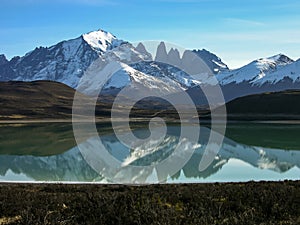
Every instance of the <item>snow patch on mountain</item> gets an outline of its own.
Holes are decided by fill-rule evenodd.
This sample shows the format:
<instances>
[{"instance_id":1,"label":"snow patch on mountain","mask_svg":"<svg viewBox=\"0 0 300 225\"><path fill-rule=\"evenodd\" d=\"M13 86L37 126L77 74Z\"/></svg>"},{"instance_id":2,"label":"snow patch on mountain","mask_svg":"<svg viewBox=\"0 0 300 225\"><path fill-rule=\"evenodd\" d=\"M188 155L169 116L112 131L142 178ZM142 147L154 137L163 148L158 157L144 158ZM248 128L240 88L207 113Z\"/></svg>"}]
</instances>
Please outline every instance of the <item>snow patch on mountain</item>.
<instances>
[{"instance_id":1,"label":"snow patch on mountain","mask_svg":"<svg viewBox=\"0 0 300 225\"><path fill-rule=\"evenodd\" d=\"M118 40L114 35L108 32L104 31L100 29L100 30L90 32L86 34L82 35L83 39L94 49L98 52L100 53L105 52L108 50L109 50L122 44L123 42L122 40Z\"/></svg>"},{"instance_id":2,"label":"snow patch on mountain","mask_svg":"<svg viewBox=\"0 0 300 225\"><path fill-rule=\"evenodd\" d=\"M127 65L124 65L122 70L119 71L113 75L104 87L105 90L112 87L117 88L122 88L126 86L130 86L132 88L137 90L141 87L156 92L154 93L168 94L175 93L184 90L180 83L177 82L166 76L162 77L157 77L144 73L133 68Z\"/></svg>"},{"instance_id":3,"label":"snow patch on mountain","mask_svg":"<svg viewBox=\"0 0 300 225\"><path fill-rule=\"evenodd\" d=\"M158 78L136 70L134 70L134 72L130 74L132 81L131 85L133 88L140 87L145 87L154 92L164 94L169 94L179 92L183 89L181 85L168 77L164 77Z\"/></svg>"},{"instance_id":4,"label":"snow patch on mountain","mask_svg":"<svg viewBox=\"0 0 300 225\"><path fill-rule=\"evenodd\" d=\"M153 59L152 58L148 53L140 52L131 44L129 43L123 43L123 44L113 49L106 52L106 54L102 56L107 62L112 61L122 62L127 64L131 64L135 62L145 61L149 61Z\"/></svg>"},{"instance_id":5,"label":"snow patch on mountain","mask_svg":"<svg viewBox=\"0 0 300 225\"><path fill-rule=\"evenodd\" d=\"M300 82L300 60L299 60L295 62L287 65L273 72L262 78L261 78L260 82L261 84L268 83L275 84L286 78L287 78L291 79L294 83L296 82Z\"/></svg>"},{"instance_id":6,"label":"snow patch on mountain","mask_svg":"<svg viewBox=\"0 0 300 225\"><path fill-rule=\"evenodd\" d=\"M148 62L141 62L131 65L127 65L123 66L123 69L117 72L108 80L103 89L109 91L109 89L113 89L117 88L121 89L126 86L130 86L131 88L135 88L143 86L149 90L158 92L159 93L169 94L187 90L188 88L202 84L198 80L175 67L161 63L150 61Z\"/></svg>"},{"instance_id":7,"label":"snow patch on mountain","mask_svg":"<svg viewBox=\"0 0 300 225\"><path fill-rule=\"evenodd\" d=\"M83 93L90 95L96 95L105 85L105 88L120 88L126 86L128 83L128 76L133 73L131 68L128 64L132 62L138 62L146 60L151 60L148 54L143 54L137 51L133 45L129 43L125 43L111 50L109 50L99 58L93 62L85 72L78 83L77 89ZM115 71L119 67L121 70L123 66L123 71ZM118 63L118 67L116 66ZM121 76L120 78L117 76Z\"/></svg>"},{"instance_id":8,"label":"snow patch on mountain","mask_svg":"<svg viewBox=\"0 0 300 225\"><path fill-rule=\"evenodd\" d=\"M112 76L104 87L104 89L118 88L122 88L130 84L130 78L129 74L131 73L131 69L134 70L130 67L128 67L121 70L119 71Z\"/></svg>"},{"instance_id":9,"label":"snow patch on mountain","mask_svg":"<svg viewBox=\"0 0 300 225\"><path fill-rule=\"evenodd\" d=\"M167 77L176 82L184 89L187 89L194 86L199 85L202 83L196 79L192 76L177 68L171 65L163 64L165 63L156 62L152 61L154 62L141 62L134 65L133 64L133 68L137 69L137 70L152 76L157 77L164 79Z\"/></svg>"},{"instance_id":10,"label":"snow patch on mountain","mask_svg":"<svg viewBox=\"0 0 300 225\"><path fill-rule=\"evenodd\" d=\"M227 71L220 73L217 77L221 85L224 85L232 83L236 83L236 84L244 82L248 82L254 85L261 85L268 80L269 75L279 70L288 65L292 64L294 61L283 54L279 54L268 58L263 58L256 60L245 66L235 70Z\"/></svg>"}]
</instances>

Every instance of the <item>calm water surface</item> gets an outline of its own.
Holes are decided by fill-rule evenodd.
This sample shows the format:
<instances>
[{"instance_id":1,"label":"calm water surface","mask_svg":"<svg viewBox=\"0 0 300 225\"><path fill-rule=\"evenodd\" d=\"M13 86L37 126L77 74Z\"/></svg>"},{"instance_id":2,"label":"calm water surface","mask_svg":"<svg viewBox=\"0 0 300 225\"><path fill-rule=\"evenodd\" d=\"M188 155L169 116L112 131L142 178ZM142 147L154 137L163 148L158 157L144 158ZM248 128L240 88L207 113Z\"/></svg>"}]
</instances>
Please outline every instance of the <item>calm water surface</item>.
<instances>
[{"instance_id":1,"label":"calm water surface","mask_svg":"<svg viewBox=\"0 0 300 225\"><path fill-rule=\"evenodd\" d=\"M210 182L226 182L235 181L300 179L300 125L284 124L269 124L238 123L227 125L226 136L220 150L211 165L203 171L199 172L199 163L203 155L207 142L208 137L211 131L208 127L202 126L198 144L185 142L186 148L193 146L193 153L181 170L174 174L163 173L158 175L154 170L142 170L138 171L128 170L128 165L143 166L154 165L172 154L179 141L180 127L175 125L168 125L167 134L158 147L155 140L149 140L141 145L131 149L120 143L110 126L103 124L98 124L99 137L90 137L87 133L86 140L79 144L92 146L96 139L100 138L107 152L121 162L123 166L116 171L109 171L112 176L122 177L126 183L157 182L157 175L167 183ZM94 167L84 159L84 152L80 151L74 138L71 124L63 123L51 123L47 124L0 124L0 181L60 181L83 182L111 182L110 178L103 173L96 172ZM101 154L95 153L95 159L101 169L109 170L105 159L101 159ZM134 129L136 136L147 136L148 129L141 127Z\"/></svg>"}]
</instances>

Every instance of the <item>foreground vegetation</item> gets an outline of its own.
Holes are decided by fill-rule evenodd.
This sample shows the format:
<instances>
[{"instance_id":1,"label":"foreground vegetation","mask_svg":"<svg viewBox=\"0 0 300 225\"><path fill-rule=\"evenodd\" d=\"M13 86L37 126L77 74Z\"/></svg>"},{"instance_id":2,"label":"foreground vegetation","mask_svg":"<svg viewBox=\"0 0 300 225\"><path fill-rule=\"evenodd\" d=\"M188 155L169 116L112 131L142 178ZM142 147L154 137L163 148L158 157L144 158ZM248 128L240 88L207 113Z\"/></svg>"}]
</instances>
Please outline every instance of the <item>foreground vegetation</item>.
<instances>
[{"instance_id":1,"label":"foreground vegetation","mask_svg":"<svg viewBox=\"0 0 300 225\"><path fill-rule=\"evenodd\" d=\"M7 224L205 224L240 224L300 224L300 181L286 181L284 182L261 182L213 184L179 184L136 186L110 185L84 184L0 184L0 224Z\"/></svg>"}]
</instances>

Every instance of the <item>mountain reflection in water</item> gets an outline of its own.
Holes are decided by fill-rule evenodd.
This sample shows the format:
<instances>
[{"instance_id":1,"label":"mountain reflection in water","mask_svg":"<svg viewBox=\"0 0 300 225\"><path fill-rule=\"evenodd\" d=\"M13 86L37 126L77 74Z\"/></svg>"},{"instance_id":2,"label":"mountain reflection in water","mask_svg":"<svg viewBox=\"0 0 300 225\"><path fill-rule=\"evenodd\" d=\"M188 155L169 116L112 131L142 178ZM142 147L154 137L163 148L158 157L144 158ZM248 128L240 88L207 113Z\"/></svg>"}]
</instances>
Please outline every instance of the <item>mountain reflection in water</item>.
<instances>
[{"instance_id":1,"label":"mountain reflection in water","mask_svg":"<svg viewBox=\"0 0 300 225\"><path fill-rule=\"evenodd\" d=\"M73 138L72 125L68 124L30 124L28 125L12 126L4 125L0 126L0 180L5 181L61 181L84 182L110 182L112 178L125 183L154 183L161 179L167 182L196 182L261 180L262 179L273 180L300 179L300 145L293 137L300 132L300 126L295 125L291 126L255 124L248 124L228 125L226 136L220 150L211 165L203 171L199 172L199 164L204 152L211 129L205 127L201 127L199 143L191 143L187 140L179 142L180 126L168 126L167 135L157 147L157 140L149 140L141 145L131 149L123 145L108 127L102 126L99 137L87 137L85 142L79 145L88 145L92 148L99 138L108 153L121 162L121 166L117 168L112 168L102 155L95 149L94 159L97 164L91 165L85 159L85 152L80 151ZM171 155L178 144L184 149L193 150L192 156L182 151L178 157L188 157L187 163L176 174L171 174L167 171L156 171L150 166L157 164ZM142 128L133 131L142 136L149 130ZM148 166L143 169L135 169L140 166ZM93 165L97 165L97 172L93 169ZM280 135L281 131L285 135Z\"/></svg>"}]
</instances>

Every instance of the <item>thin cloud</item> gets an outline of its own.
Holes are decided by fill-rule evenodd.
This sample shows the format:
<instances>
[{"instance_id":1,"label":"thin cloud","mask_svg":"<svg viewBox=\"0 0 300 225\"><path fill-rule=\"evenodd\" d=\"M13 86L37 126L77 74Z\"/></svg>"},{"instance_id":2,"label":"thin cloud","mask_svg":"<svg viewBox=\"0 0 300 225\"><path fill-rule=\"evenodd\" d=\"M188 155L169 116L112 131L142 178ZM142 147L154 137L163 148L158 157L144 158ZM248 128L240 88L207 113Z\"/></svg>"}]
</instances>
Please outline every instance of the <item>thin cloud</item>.
<instances>
[{"instance_id":1,"label":"thin cloud","mask_svg":"<svg viewBox=\"0 0 300 225\"><path fill-rule=\"evenodd\" d=\"M235 41L259 41L277 44L299 44L300 42L300 31L292 29L279 29L281 30L260 31L239 32L225 33L212 34L208 35L210 38L214 37L214 39L222 40Z\"/></svg>"},{"instance_id":2,"label":"thin cloud","mask_svg":"<svg viewBox=\"0 0 300 225\"><path fill-rule=\"evenodd\" d=\"M266 24L264 23L259 21L251 20L242 19L236 18L228 18L224 19L224 21L226 24L234 25L247 26L263 26Z\"/></svg>"}]
</instances>

